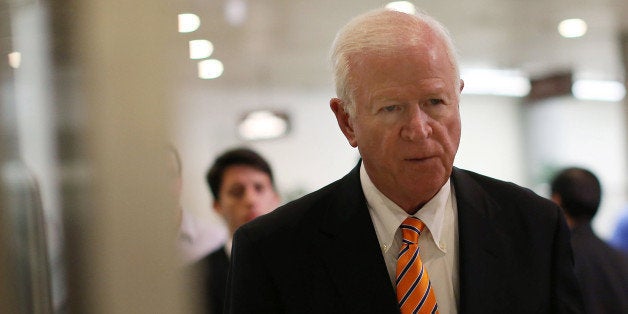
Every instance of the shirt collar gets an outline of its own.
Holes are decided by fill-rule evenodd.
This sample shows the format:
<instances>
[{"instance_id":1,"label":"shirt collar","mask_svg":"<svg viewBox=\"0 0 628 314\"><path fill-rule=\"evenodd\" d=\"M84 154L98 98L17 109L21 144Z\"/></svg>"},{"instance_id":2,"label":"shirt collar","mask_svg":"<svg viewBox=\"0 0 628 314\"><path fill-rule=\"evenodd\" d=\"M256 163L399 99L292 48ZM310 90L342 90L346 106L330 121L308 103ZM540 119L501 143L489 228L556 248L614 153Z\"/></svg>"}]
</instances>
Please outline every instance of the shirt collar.
<instances>
[{"instance_id":1,"label":"shirt collar","mask_svg":"<svg viewBox=\"0 0 628 314\"><path fill-rule=\"evenodd\" d=\"M230 259L232 244L233 243L232 236L230 236L226 241L224 247L225 252L228 258L229 257Z\"/></svg>"},{"instance_id":2,"label":"shirt collar","mask_svg":"<svg viewBox=\"0 0 628 314\"><path fill-rule=\"evenodd\" d=\"M370 179L363 164L360 169L360 178L362 187L369 207L373 214L373 218L379 220L379 224L384 228L379 235L381 244L387 249L391 247L396 233L400 225L409 215L400 207L378 190L374 185ZM420 219L427 227L432 235L432 238L439 250L445 252L439 245L441 238L447 201L449 200L451 191L450 180L447 181L435 196L413 215Z\"/></svg>"}]
</instances>

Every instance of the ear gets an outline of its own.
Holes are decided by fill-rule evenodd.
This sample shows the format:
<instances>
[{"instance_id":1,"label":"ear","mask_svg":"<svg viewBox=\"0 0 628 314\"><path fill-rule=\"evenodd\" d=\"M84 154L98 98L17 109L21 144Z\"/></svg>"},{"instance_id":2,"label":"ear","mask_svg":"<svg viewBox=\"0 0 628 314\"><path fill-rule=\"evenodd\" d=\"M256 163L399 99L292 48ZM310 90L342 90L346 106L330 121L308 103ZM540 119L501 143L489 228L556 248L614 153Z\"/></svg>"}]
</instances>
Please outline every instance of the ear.
<instances>
[{"instance_id":1,"label":"ear","mask_svg":"<svg viewBox=\"0 0 628 314\"><path fill-rule=\"evenodd\" d=\"M464 80L462 79L460 79L460 91L461 93L464 87Z\"/></svg>"},{"instance_id":2,"label":"ear","mask_svg":"<svg viewBox=\"0 0 628 314\"><path fill-rule=\"evenodd\" d=\"M214 200L213 203L213 208L215 212L221 215L222 215L222 208L220 204L217 200Z\"/></svg>"},{"instance_id":3,"label":"ear","mask_svg":"<svg viewBox=\"0 0 628 314\"><path fill-rule=\"evenodd\" d=\"M339 98L332 98L330 101L330 108L334 113L336 117L339 126L341 130L347 139L349 143L352 147L357 147L357 141L352 123L352 119L350 119L349 115L344 109L342 102Z\"/></svg>"}]
</instances>

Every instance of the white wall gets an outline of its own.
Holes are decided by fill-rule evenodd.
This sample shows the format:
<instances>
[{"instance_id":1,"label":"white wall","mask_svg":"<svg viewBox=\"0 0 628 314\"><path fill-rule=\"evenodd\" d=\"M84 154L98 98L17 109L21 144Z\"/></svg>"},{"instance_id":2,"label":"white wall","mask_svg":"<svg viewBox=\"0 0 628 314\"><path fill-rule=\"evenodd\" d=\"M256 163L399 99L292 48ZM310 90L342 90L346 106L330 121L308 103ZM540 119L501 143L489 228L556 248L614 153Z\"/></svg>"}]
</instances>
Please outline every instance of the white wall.
<instances>
[{"instance_id":1,"label":"white wall","mask_svg":"<svg viewBox=\"0 0 628 314\"><path fill-rule=\"evenodd\" d=\"M358 152L348 144L338 127L328 103L334 91L322 89L316 90L306 90L289 92L240 90L224 91L196 91L192 89L181 93L181 100L177 109L177 124L176 143L181 153L183 162L184 189L182 199L183 206L217 231L215 247L223 240L226 230L211 208L211 197L203 176L214 158L225 149L239 145L247 145L255 149L268 159L275 173L277 186L285 199L317 189L345 175L355 164L358 158ZM457 166L523 185L526 184L522 148L522 121L518 99L502 97L463 96L461 103L462 133L461 144L456 161ZM263 108L281 109L289 112L292 123L292 132L285 138L246 144L237 137L235 124L242 113L248 110Z\"/></svg>"},{"instance_id":2,"label":"white wall","mask_svg":"<svg viewBox=\"0 0 628 314\"><path fill-rule=\"evenodd\" d=\"M534 189L540 195L547 196L548 171L571 165L581 165L589 168L600 177L604 186L604 197L601 210L593 225L602 237L607 237L614 228L613 220L626 199L626 183L624 177L626 170L625 134L622 104L602 102L581 102L570 97L532 105L523 103L521 99L492 96L463 95L461 101L462 137L455 165L467 169ZM178 112L178 127L177 140L184 164L184 207L196 214L220 231L216 246L224 236L224 228L211 209L209 192L204 181L204 174L214 158L226 148L246 144L237 137L235 124L242 112L253 109L269 108L285 110L291 115L293 129L289 136L280 139L250 143L249 146L257 150L270 161L275 173L278 188L285 198L314 190L343 176L354 166L358 156L357 150L350 147L338 127L328 104L329 98L334 95L332 90L319 89L287 92L269 91L240 91L184 92Z\"/></svg>"},{"instance_id":3,"label":"white wall","mask_svg":"<svg viewBox=\"0 0 628 314\"><path fill-rule=\"evenodd\" d=\"M183 207L195 214L206 223L219 230L215 246L223 240L226 231L222 222L211 209L211 196L204 177L207 170L215 158L224 150L241 145L246 145L256 150L268 160L273 170L277 187L285 201L298 195L313 191L343 176L354 166L358 158L358 152L349 145L340 131L328 103L333 92L322 90L314 91L306 90L298 92L257 92L235 90L214 92L196 92L190 91L183 93L178 111L178 124L176 141L182 157L184 184L182 199ZM289 113L292 124L292 131L288 136L279 139L248 143L243 142L236 136L236 123L242 113L249 110L262 108L279 109Z\"/></svg>"},{"instance_id":4,"label":"white wall","mask_svg":"<svg viewBox=\"0 0 628 314\"><path fill-rule=\"evenodd\" d=\"M585 101L577 101L570 97L564 97L534 104L526 107L527 115L527 135L529 141L527 155L535 189L540 193L549 193L547 186L542 184L551 171L570 166L578 166L587 168L597 175L602 184L603 196L601 207L593 222L593 227L601 237L608 238L615 226L615 219L627 202L626 187L626 148L625 111L623 103Z\"/></svg>"},{"instance_id":5,"label":"white wall","mask_svg":"<svg viewBox=\"0 0 628 314\"><path fill-rule=\"evenodd\" d=\"M525 160L523 154L524 142L522 128L523 122L521 111L520 100L516 98L489 96L462 95L460 107L462 124L462 133L461 142L455 164L456 166L484 174L499 179L516 183L524 186L528 184L524 166Z\"/></svg>"}]
</instances>

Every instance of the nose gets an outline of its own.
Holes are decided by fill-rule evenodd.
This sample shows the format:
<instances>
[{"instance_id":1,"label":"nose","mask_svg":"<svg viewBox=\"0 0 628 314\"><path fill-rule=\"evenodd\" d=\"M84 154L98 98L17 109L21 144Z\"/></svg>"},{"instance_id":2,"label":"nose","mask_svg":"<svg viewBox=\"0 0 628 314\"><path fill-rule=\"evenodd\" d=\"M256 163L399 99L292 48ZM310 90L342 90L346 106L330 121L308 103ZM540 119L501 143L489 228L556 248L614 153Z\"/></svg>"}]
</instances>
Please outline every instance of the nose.
<instances>
[{"instance_id":1,"label":"nose","mask_svg":"<svg viewBox=\"0 0 628 314\"><path fill-rule=\"evenodd\" d=\"M247 207L251 208L254 207L255 202L256 204L257 195L256 191L252 188L246 188L245 191L244 195L243 200Z\"/></svg>"},{"instance_id":2,"label":"nose","mask_svg":"<svg viewBox=\"0 0 628 314\"><path fill-rule=\"evenodd\" d=\"M248 220L251 220L262 214L263 214L263 205L262 196L255 188L251 187L246 189L243 200L244 205L247 211Z\"/></svg>"},{"instance_id":3,"label":"nose","mask_svg":"<svg viewBox=\"0 0 628 314\"><path fill-rule=\"evenodd\" d=\"M416 105L411 107L407 112L408 114L407 118L401 130L401 136L404 140L413 141L429 138L432 133L432 128L429 122L430 118L428 114L427 114L421 109L420 105Z\"/></svg>"}]
</instances>

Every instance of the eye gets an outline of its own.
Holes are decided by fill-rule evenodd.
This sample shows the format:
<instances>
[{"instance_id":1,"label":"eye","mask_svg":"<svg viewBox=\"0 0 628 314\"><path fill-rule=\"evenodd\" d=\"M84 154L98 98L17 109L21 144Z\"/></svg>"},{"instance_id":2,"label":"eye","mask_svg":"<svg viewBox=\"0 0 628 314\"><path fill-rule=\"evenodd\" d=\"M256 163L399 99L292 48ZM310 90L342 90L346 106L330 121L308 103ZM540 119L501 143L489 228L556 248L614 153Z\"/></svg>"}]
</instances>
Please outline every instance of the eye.
<instances>
[{"instance_id":1,"label":"eye","mask_svg":"<svg viewBox=\"0 0 628 314\"><path fill-rule=\"evenodd\" d=\"M265 185L261 184L255 184L255 186L254 187L257 193L261 193L265 191Z\"/></svg>"},{"instance_id":2,"label":"eye","mask_svg":"<svg viewBox=\"0 0 628 314\"><path fill-rule=\"evenodd\" d=\"M244 194L244 187L240 185L237 185L228 190L228 194L233 197L236 198L241 198Z\"/></svg>"},{"instance_id":3,"label":"eye","mask_svg":"<svg viewBox=\"0 0 628 314\"><path fill-rule=\"evenodd\" d=\"M386 106L381 109L385 112L393 112L397 110L400 110L400 106L396 105L388 105L390 106Z\"/></svg>"},{"instance_id":4,"label":"eye","mask_svg":"<svg viewBox=\"0 0 628 314\"><path fill-rule=\"evenodd\" d=\"M441 99L429 99L429 104L434 105L442 104L443 102L443 100Z\"/></svg>"}]
</instances>

